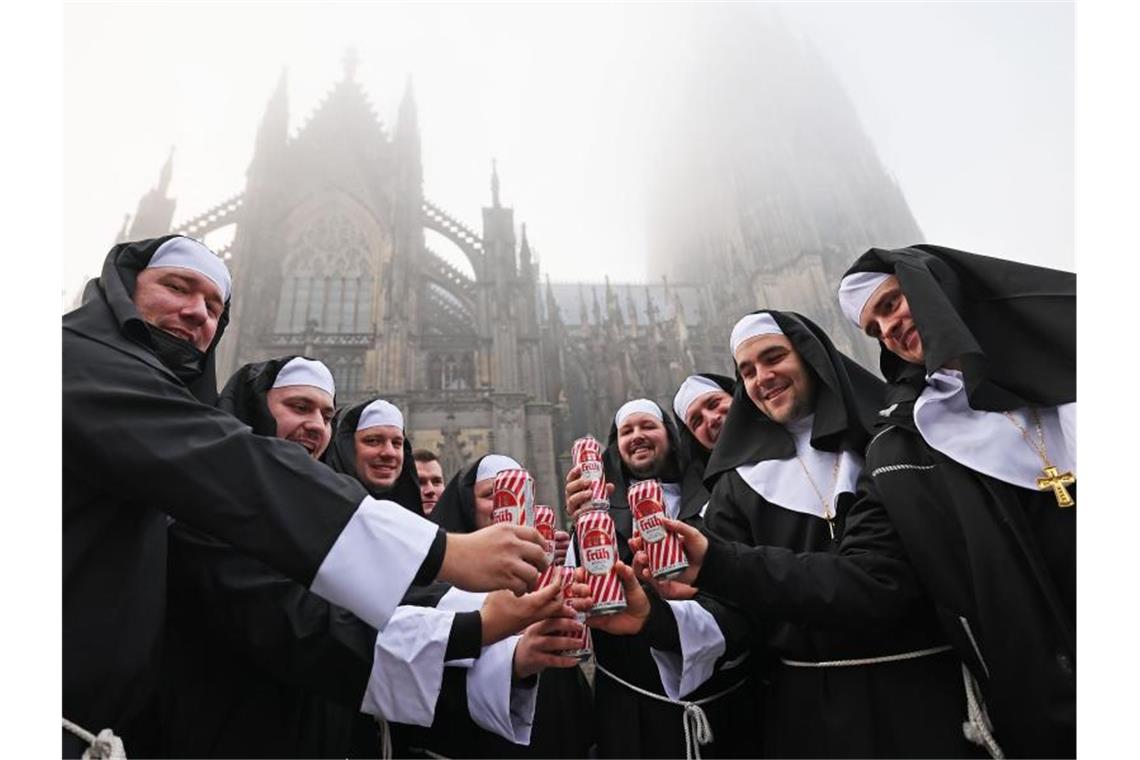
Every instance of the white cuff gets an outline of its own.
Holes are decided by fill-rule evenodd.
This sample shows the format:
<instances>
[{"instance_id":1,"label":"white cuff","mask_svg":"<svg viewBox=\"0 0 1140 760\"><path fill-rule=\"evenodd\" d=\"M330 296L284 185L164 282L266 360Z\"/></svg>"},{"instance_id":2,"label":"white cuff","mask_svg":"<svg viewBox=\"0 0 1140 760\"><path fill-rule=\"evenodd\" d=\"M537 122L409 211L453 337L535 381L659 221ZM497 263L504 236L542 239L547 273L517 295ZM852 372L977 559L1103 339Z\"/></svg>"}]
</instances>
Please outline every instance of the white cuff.
<instances>
[{"instance_id":1,"label":"white cuff","mask_svg":"<svg viewBox=\"0 0 1140 760\"><path fill-rule=\"evenodd\" d=\"M446 649L454 617L454 612L414 606L400 606L376 638L372 670L361 707L362 712L392 721L422 726L431 726L441 687Z\"/></svg>"},{"instance_id":2,"label":"white cuff","mask_svg":"<svg viewBox=\"0 0 1140 760\"><path fill-rule=\"evenodd\" d=\"M487 592L470 592L454 587L446 592L435 606L438 609L456 612L467 612L480 610L487 596Z\"/></svg>"},{"instance_id":3,"label":"white cuff","mask_svg":"<svg viewBox=\"0 0 1140 760\"><path fill-rule=\"evenodd\" d=\"M527 688L512 686L514 651L522 636L514 636L482 649L482 653L467 674L468 707L471 717L477 725L516 744L529 746L536 703L537 685Z\"/></svg>"},{"instance_id":4,"label":"white cuff","mask_svg":"<svg viewBox=\"0 0 1140 760\"><path fill-rule=\"evenodd\" d=\"M726 647L725 639L712 613L693 600L668 601L677 624L681 647L681 654L651 648L650 651L657 665L666 696L674 700L682 699L697 689L714 674L716 661L725 653Z\"/></svg>"},{"instance_id":5,"label":"white cuff","mask_svg":"<svg viewBox=\"0 0 1140 760\"><path fill-rule=\"evenodd\" d=\"M342 531L325 557L310 586L310 590L334 604L347 609L375 628L382 629L412 582L437 535L438 526L414 514L392 501L380 501L366 496Z\"/></svg>"}]
</instances>

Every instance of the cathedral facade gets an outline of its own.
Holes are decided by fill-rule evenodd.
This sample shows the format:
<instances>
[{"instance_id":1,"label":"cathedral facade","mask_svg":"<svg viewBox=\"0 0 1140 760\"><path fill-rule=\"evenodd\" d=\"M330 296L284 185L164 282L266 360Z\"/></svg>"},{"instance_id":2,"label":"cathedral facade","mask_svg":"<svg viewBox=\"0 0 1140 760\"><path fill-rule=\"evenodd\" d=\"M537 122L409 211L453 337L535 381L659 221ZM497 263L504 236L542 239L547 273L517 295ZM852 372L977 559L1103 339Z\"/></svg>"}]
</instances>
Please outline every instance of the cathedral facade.
<instances>
[{"instance_id":1,"label":"cathedral facade","mask_svg":"<svg viewBox=\"0 0 1140 760\"><path fill-rule=\"evenodd\" d=\"M135 239L175 232L199 238L233 225L233 241L221 250L235 278L231 324L218 352L221 379L244 363L295 353L322 359L334 373L341 407L379 394L402 408L413 445L437 452L448 477L477 456L491 451L515 457L534 474L538 502L560 506L571 441L588 432L604 440L617 407L628 399L646 395L670 410L672 395L685 376L698 370L731 373L726 338L739 315L764 306L799 308L837 336L836 343L870 366L875 361L867 343L857 339L834 305L833 289L856 241L818 236L802 240L764 217L762 205L739 193L729 200L741 212L719 229L703 219L699 246L680 233L662 250L655 283L552 283L542 277L525 231L499 199L499 178L492 167L490 194L477 231L425 197L416 107L410 85L404 93L392 133L381 122L349 67L301 128L291 135L284 76L270 99L258 132L243 191L190 220L173 224L175 201L167 195L171 162L120 232L120 239ZM427 247L424 230L434 230L463 254L473 276Z\"/></svg>"}]
</instances>

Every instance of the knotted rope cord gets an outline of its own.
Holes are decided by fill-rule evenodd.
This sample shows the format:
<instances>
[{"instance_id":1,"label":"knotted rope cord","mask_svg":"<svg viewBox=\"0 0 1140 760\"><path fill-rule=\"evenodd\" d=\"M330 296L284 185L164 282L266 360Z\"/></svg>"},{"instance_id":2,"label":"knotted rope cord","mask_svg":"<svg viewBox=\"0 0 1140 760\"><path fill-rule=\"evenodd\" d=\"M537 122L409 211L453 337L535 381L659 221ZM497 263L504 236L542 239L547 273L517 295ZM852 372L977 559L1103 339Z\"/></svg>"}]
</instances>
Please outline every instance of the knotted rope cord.
<instances>
[{"instance_id":1,"label":"knotted rope cord","mask_svg":"<svg viewBox=\"0 0 1140 760\"><path fill-rule=\"evenodd\" d=\"M378 717L376 719L378 724L380 736L380 757L384 760L391 760L393 757L393 749L391 737L391 730L388 720Z\"/></svg>"},{"instance_id":2,"label":"knotted rope cord","mask_svg":"<svg viewBox=\"0 0 1140 760\"><path fill-rule=\"evenodd\" d=\"M640 688L618 677L599 664L595 662L595 668L616 682L637 693L667 703L683 707L682 718L686 748L686 760L701 760L700 747L713 741L713 732L707 717L701 705L711 702L736 690L745 684L747 679L742 680L722 691L699 700L675 700Z\"/></svg>"},{"instance_id":3,"label":"knotted rope cord","mask_svg":"<svg viewBox=\"0 0 1140 760\"><path fill-rule=\"evenodd\" d=\"M63 728L89 744L89 748L82 755L83 760L126 760L125 748L121 739L113 734L110 729L103 729L97 736L65 718L62 718Z\"/></svg>"},{"instance_id":4,"label":"knotted rope cord","mask_svg":"<svg viewBox=\"0 0 1140 760\"><path fill-rule=\"evenodd\" d=\"M781 658L781 663L792 667L819 668L862 666L909 660L946 652L953 648L949 645L877 657L816 662L799 661Z\"/></svg>"},{"instance_id":5,"label":"knotted rope cord","mask_svg":"<svg viewBox=\"0 0 1140 760\"><path fill-rule=\"evenodd\" d=\"M1004 754L992 734L992 727L982 699L977 681L967 667L963 663L962 670L967 700L967 712L968 720L963 723L963 735L972 743L984 747L994 760L1000 760L1004 759Z\"/></svg>"}]
</instances>

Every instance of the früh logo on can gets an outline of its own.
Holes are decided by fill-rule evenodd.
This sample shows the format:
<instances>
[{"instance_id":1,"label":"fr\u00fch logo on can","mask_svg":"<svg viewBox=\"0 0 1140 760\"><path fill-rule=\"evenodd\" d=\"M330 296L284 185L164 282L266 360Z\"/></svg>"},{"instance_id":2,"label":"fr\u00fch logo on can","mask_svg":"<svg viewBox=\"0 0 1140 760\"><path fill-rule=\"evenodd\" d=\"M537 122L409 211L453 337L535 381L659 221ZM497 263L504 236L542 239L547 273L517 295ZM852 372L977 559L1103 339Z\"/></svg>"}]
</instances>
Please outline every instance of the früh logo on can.
<instances>
[{"instance_id":1,"label":"fr\u00fch logo on can","mask_svg":"<svg viewBox=\"0 0 1140 760\"><path fill-rule=\"evenodd\" d=\"M492 497L493 501L492 518L493 523L507 522L513 524L533 527L535 523L534 486L533 479L526 469L504 469L496 475L493 485Z\"/></svg>"},{"instance_id":2,"label":"fr\u00fch logo on can","mask_svg":"<svg viewBox=\"0 0 1140 760\"><path fill-rule=\"evenodd\" d=\"M554 538L555 526L555 512L547 505L535 505L535 511L534 526L541 535L545 544L546 559L548 564L553 566L555 561L555 542Z\"/></svg>"},{"instance_id":3,"label":"fr\u00fch logo on can","mask_svg":"<svg viewBox=\"0 0 1140 760\"><path fill-rule=\"evenodd\" d=\"M591 614L607 614L620 611L626 607L624 590L616 572L618 553L614 523L607 510L598 509L580 512L575 525L581 551L581 557L594 605L591 610Z\"/></svg>"},{"instance_id":4,"label":"fr\u00fch logo on can","mask_svg":"<svg viewBox=\"0 0 1140 760\"><path fill-rule=\"evenodd\" d=\"M561 651L562 656L575 657L581 660L587 660L592 655L592 641L589 627L585 625L586 614L579 612L576 617L578 622L583 628L578 648ZM564 600L569 600L572 595L572 589L574 568L559 566Z\"/></svg>"},{"instance_id":5,"label":"fr\u00fch logo on can","mask_svg":"<svg viewBox=\"0 0 1140 760\"><path fill-rule=\"evenodd\" d=\"M641 536L644 540L651 573L654 578L667 578L677 574L689 566L679 536L666 530L662 520L665 516L663 490L659 480L654 479L636 482L628 490L628 502L634 518L634 536Z\"/></svg>"},{"instance_id":6,"label":"fr\u00fch logo on can","mask_svg":"<svg viewBox=\"0 0 1140 760\"><path fill-rule=\"evenodd\" d=\"M608 507L606 496L604 469L602 461L602 445L597 439L588 435L574 441L572 448L572 461L574 466L580 466L582 477L591 482L591 506L595 508Z\"/></svg>"}]
</instances>

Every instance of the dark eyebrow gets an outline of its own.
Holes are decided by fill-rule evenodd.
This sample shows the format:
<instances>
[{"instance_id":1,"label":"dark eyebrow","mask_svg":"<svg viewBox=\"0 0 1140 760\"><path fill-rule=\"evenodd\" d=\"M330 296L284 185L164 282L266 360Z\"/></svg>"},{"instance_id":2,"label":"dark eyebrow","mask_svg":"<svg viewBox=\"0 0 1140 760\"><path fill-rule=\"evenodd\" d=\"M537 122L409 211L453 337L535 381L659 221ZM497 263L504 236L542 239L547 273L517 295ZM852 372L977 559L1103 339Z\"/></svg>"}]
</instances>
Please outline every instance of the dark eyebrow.
<instances>
[{"instance_id":1,"label":"dark eyebrow","mask_svg":"<svg viewBox=\"0 0 1140 760\"><path fill-rule=\"evenodd\" d=\"M782 351L786 353L789 349L785 346L781 345L775 345L763 351L758 358L765 361L770 360L772 356Z\"/></svg>"}]
</instances>

